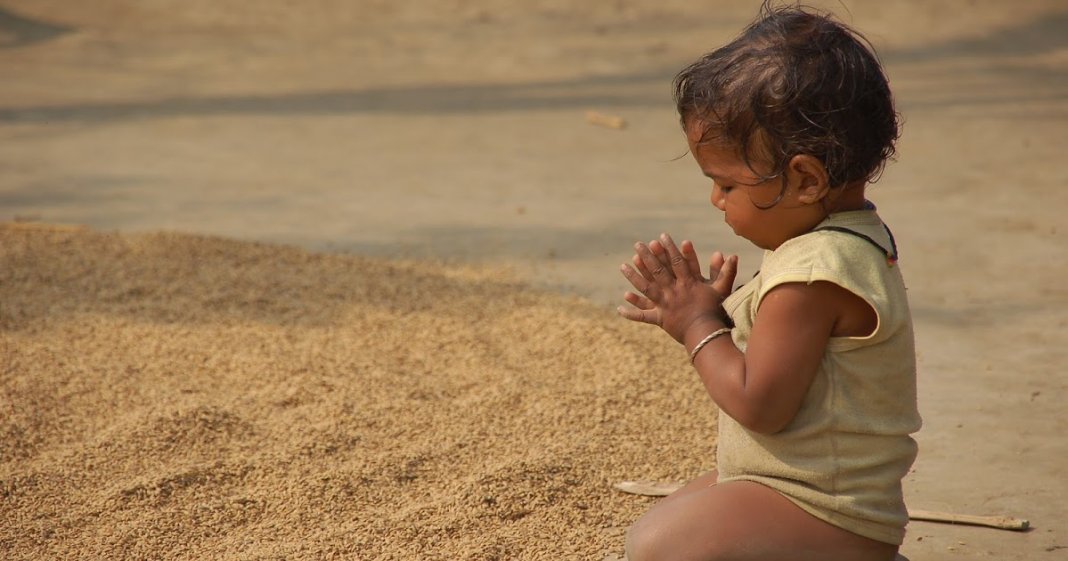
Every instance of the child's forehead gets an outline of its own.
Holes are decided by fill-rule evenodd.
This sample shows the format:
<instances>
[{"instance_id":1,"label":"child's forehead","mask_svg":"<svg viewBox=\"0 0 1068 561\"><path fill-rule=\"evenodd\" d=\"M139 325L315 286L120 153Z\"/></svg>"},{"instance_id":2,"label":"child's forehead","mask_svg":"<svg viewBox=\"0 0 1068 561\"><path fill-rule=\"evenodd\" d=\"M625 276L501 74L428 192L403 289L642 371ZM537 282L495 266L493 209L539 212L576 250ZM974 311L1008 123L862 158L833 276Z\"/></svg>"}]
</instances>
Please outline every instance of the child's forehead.
<instances>
[{"instance_id":1,"label":"child's forehead","mask_svg":"<svg viewBox=\"0 0 1068 561\"><path fill-rule=\"evenodd\" d=\"M690 144L694 159L705 175L715 179L752 180L759 175L752 170L738 151L714 142L705 142L701 143Z\"/></svg>"}]
</instances>

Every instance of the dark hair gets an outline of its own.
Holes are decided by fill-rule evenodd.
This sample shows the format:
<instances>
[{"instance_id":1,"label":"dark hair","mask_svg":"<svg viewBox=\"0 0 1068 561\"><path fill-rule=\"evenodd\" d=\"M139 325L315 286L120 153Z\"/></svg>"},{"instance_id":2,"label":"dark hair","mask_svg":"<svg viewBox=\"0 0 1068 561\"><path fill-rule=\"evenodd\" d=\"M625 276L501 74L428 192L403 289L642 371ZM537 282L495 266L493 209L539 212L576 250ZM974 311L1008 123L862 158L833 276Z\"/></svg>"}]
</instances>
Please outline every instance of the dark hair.
<instances>
[{"instance_id":1,"label":"dark hair","mask_svg":"<svg viewBox=\"0 0 1068 561\"><path fill-rule=\"evenodd\" d=\"M756 161L765 160L772 168L770 173L760 174L764 180L782 176L791 157L802 153L817 157L826 167L833 188L859 181L872 181L878 178L886 161L894 155L899 122L887 80L871 45L857 32L826 15L800 7L774 7L765 2L759 18L730 43L702 57L674 77L674 97L683 126L698 120L704 127L702 141L716 140L736 149L751 169Z\"/></svg>"}]
</instances>

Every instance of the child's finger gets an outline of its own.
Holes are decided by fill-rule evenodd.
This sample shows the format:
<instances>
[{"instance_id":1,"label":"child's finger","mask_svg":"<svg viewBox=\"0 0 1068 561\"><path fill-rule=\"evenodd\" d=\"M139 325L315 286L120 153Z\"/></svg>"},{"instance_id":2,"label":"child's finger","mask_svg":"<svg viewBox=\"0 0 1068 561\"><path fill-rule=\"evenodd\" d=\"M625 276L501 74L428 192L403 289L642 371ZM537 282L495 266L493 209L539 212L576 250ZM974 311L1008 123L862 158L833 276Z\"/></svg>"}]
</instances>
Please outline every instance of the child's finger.
<instances>
[{"instance_id":1,"label":"child's finger","mask_svg":"<svg viewBox=\"0 0 1068 561\"><path fill-rule=\"evenodd\" d=\"M658 240L651 240L648 245L650 251L664 267L671 268L671 263L670 258L663 244Z\"/></svg>"},{"instance_id":2,"label":"child's finger","mask_svg":"<svg viewBox=\"0 0 1068 561\"><path fill-rule=\"evenodd\" d=\"M650 272L654 282L666 283L671 281L673 278L672 270L660 261L650 250L647 245L639 242L635 246L636 253L641 259L646 267ZM643 293L648 294L644 290Z\"/></svg>"},{"instance_id":3,"label":"child's finger","mask_svg":"<svg viewBox=\"0 0 1068 561\"><path fill-rule=\"evenodd\" d=\"M719 276L714 279L712 284L713 288L722 294L730 294L736 277L738 260L737 255L731 255L725 259L725 261L719 272Z\"/></svg>"},{"instance_id":4,"label":"child's finger","mask_svg":"<svg viewBox=\"0 0 1068 561\"><path fill-rule=\"evenodd\" d=\"M660 242L663 246L669 258L671 268L673 275L677 278L687 278L690 274L690 269L689 265L669 234L663 233L660 237Z\"/></svg>"},{"instance_id":5,"label":"child's finger","mask_svg":"<svg viewBox=\"0 0 1068 561\"><path fill-rule=\"evenodd\" d=\"M659 316L658 312L655 310L642 310L631 308L629 309L622 306L617 308L617 313L622 317L628 320L656 325L660 325Z\"/></svg>"},{"instance_id":6,"label":"child's finger","mask_svg":"<svg viewBox=\"0 0 1068 561\"><path fill-rule=\"evenodd\" d=\"M721 269L724 265L724 257L722 253L717 251L711 255L709 263L709 280L714 281L719 275Z\"/></svg>"},{"instance_id":7,"label":"child's finger","mask_svg":"<svg viewBox=\"0 0 1068 561\"><path fill-rule=\"evenodd\" d=\"M632 262L633 266L641 276L651 283L654 280L652 274L646 267L644 263L639 255L636 254L632 256Z\"/></svg>"},{"instance_id":8,"label":"child's finger","mask_svg":"<svg viewBox=\"0 0 1068 561\"><path fill-rule=\"evenodd\" d=\"M657 286L653 280L648 279L640 273L634 268L626 264L622 264L620 269L623 275L638 292L647 297L656 298L658 294L658 290Z\"/></svg>"},{"instance_id":9,"label":"child's finger","mask_svg":"<svg viewBox=\"0 0 1068 561\"><path fill-rule=\"evenodd\" d=\"M655 303L645 296L631 292L625 292L623 299L639 309L648 310L655 308Z\"/></svg>"},{"instance_id":10,"label":"child's finger","mask_svg":"<svg viewBox=\"0 0 1068 561\"><path fill-rule=\"evenodd\" d=\"M637 253L634 253L629 260L645 279L650 282L656 282L656 278L653 276L653 272L645 265L645 261L642 260L642 256ZM664 266L669 266L668 258L665 258L661 261ZM654 251L654 255L656 253L651 245L649 247L649 251ZM662 247L660 250L663 251Z\"/></svg>"},{"instance_id":11,"label":"child's finger","mask_svg":"<svg viewBox=\"0 0 1068 561\"><path fill-rule=\"evenodd\" d=\"M681 251L686 260L692 276L700 278L702 274L700 267L699 258L692 242L688 240L684 240L681 245Z\"/></svg>"}]
</instances>

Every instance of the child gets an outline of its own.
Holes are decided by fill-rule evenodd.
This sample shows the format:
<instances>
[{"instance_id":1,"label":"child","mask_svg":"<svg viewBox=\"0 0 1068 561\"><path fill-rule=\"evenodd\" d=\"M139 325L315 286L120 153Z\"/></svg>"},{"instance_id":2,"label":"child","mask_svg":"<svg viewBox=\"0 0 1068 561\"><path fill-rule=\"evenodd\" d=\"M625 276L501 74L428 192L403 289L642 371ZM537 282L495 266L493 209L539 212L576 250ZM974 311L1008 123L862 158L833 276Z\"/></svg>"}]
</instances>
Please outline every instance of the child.
<instances>
[{"instance_id":1,"label":"child","mask_svg":"<svg viewBox=\"0 0 1068 561\"><path fill-rule=\"evenodd\" d=\"M703 277L692 242L677 245L668 236L637 246L633 262L621 268L638 293L628 293L619 313L626 319L657 325L684 346L705 388L720 410L717 470L699 477L656 505L629 529L626 547L629 561L795 560L893 561L908 521L900 483L915 459L916 445L910 434L919 430L912 326L893 238L865 197L865 189L893 153L899 127L887 81L873 52L854 31L824 15L800 8L764 8L760 18L729 44L701 58L675 77L675 99L692 156L712 184L711 201L734 232L765 250L761 269L752 280L732 292L738 257L712 254L708 278Z\"/></svg>"}]
</instances>

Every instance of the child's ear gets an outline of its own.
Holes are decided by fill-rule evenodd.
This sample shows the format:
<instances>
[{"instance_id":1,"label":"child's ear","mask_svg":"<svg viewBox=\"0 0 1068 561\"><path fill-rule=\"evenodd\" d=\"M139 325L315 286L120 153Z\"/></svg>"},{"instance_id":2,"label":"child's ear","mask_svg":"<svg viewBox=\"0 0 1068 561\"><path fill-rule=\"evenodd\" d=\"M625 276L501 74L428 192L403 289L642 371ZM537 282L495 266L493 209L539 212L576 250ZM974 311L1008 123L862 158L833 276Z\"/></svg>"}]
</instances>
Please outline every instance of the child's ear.
<instances>
[{"instance_id":1,"label":"child's ear","mask_svg":"<svg viewBox=\"0 0 1068 561\"><path fill-rule=\"evenodd\" d=\"M787 167L792 182L797 186L799 203L807 204L814 204L826 197L830 189L828 172L822 162L814 156L803 154L791 157Z\"/></svg>"}]
</instances>

